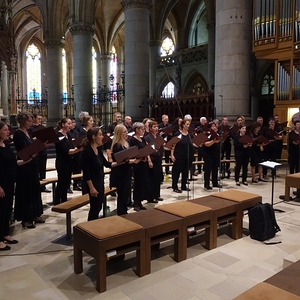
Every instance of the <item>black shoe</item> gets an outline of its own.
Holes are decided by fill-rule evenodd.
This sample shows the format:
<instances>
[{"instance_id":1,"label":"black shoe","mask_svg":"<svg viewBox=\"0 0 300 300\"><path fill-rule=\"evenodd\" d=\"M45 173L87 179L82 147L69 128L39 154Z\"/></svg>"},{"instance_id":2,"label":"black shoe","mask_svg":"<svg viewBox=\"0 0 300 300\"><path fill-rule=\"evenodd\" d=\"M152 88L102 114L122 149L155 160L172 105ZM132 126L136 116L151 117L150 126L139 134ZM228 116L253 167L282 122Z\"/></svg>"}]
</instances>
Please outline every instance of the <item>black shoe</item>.
<instances>
[{"instance_id":1,"label":"black shoe","mask_svg":"<svg viewBox=\"0 0 300 300\"><path fill-rule=\"evenodd\" d=\"M51 190L46 189L48 188L43 188L42 187L41 192L50 193L51 193Z\"/></svg>"},{"instance_id":2,"label":"black shoe","mask_svg":"<svg viewBox=\"0 0 300 300\"><path fill-rule=\"evenodd\" d=\"M252 183L258 183L258 180L252 179Z\"/></svg>"},{"instance_id":3,"label":"black shoe","mask_svg":"<svg viewBox=\"0 0 300 300\"><path fill-rule=\"evenodd\" d=\"M33 221L36 223L45 223L45 220L40 217L36 217Z\"/></svg>"},{"instance_id":4,"label":"black shoe","mask_svg":"<svg viewBox=\"0 0 300 300\"><path fill-rule=\"evenodd\" d=\"M263 178L259 178L258 181L264 182L268 182L269 181Z\"/></svg>"},{"instance_id":5,"label":"black shoe","mask_svg":"<svg viewBox=\"0 0 300 300\"><path fill-rule=\"evenodd\" d=\"M151 203L158 203L158 200L154 199L150 201L149 200L146 202Z\"/></svg>"},{"instance_id":6,"label":"black shoe","mask_svg":"<svg viewBox=\"0 0 300 300\"><path fill-rule=\"evenodd\" d=\"M139 206L140 210L147 210L147 208L142 205Z\"/></svg>"},{"instance_id":7,"label":"black shoe","mask_svg":"<svg viewBox=\"0 0 300 300\"><path fill-rule=\"evenodd\" d=\"M73 186L73 190L79 191L83 191L82 190L79 186L75 186L74 188Z\"/></svg>"},{"instance_id":8,"label":"black shoe","mask_svg":"<svg viewBox=\"0 0 300 300\"><path fill-rule=\"evenodd\" d=\"M182 191L191 191L191 189L187 188L181 188Z\"/></svg>"},{"instance_id":9,"label":"black shoe","mask_svg":"<svg viewBox=\"0 0 300 300\"><path fill-rule=\"evenodd\" d=\"M6 251L11 249L11 247L7 245L3 248L0 248L0 251Z\"/></svg>"},{"instance_id":10,"label":"black shoe","mask_svg":"<svg viewBox=\"0 0 300 300\"><path fill-rule=\"evenodd\" d=\"M69 187L67 190L67 193L72 194L73 194L73 192Z\"/></svg>"},{"instance_id":11,"label":"black shoe","mask_svg":"<svg viewBox=\"0 0 300 300\"><path fill-rule=\"evenodd\" d=\"M213 185L213 187L218 188L222 188L222 185L218 184L217 185Z\"/></svg>"},{"instance_id":12,"label":"black shoe","mask_svg":"<svg viewBox=\"0 0 300 300\"><path fill-rule=\"evenodd\" d=\"M5 238L4 237L4 241L8 243L9 244L17 244L18 242L19 241L12 239L14 240L9 240Z\"/></svg>"},{"instance_id":13,"label":"black shoe","mask_svg":"<svg viewBox=\"0 0 300 300\"><path fill-rule=\"evenodd\" d=\"M163 198L159 197L155 200L162 201L163 201Z\"/></svg>"},{"instance_id":14,"label":"black shoe","mask_svg":"<svg viewBox=\"0 0 300 300\"><path fill-rule=\"evenodd\" d=\"M173 192L178 193L182 193L182 191L178 189L173 189Z\"/></svg>"},{"instance_id":15,"label":"black shoe","mask_svg":"<svg viewBox=\"0 0 300 300\"><path fill-rule=\"evenodd\" d=\"M247 182L243 182L243 185L248 186L248 183Z\"/></svg>"},{"instance_id":16,"label":"black shoe","mask_svg":"<svg viewBox=\"0 0 300 300\"><path fill-rule=\"evenodd\" d=\"M36 227L33 223L28 221L24 222L22 221L21 223L23 228L32 229L36 228Z\"/></svg>"},{"instance_id":17,"label":"black shoe","mask_svg":"<svg viewBox=\"0 0 300 300\"><path fill-rule=\"evenodd\" d=\"M212 190L212 187L210 186L205 186L205 189L208 190Z\"/></svg>"},{"instance_id":18,"label":"black shoe","mask_svg":"<svg viewBox=\"0 0 300 300\"><path fill-rule=\"evenodd\" d=\"M135 205L134 209L137 213L138 212L141 210L140 207L136 206Z\"/></svg>"}]
</instances>

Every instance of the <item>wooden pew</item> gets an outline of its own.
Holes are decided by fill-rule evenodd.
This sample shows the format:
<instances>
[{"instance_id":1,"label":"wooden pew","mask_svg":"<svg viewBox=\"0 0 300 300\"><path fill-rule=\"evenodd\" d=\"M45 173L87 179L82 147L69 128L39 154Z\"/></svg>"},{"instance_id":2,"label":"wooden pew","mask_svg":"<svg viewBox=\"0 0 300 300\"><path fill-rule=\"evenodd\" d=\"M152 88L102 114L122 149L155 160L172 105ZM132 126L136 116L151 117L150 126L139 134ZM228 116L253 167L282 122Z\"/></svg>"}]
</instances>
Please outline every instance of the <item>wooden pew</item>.
<instances>
[{"instance_id":1,"label":"wooden pew","mask_svg":"<svg viewBox=\"0 0 300 300\"><path fill-rule=\"evenodd\" d=\"M52 207L52 211L60 213L65 213L66 215L66 236L69 240L70 239L72 235L71 228L71 212L88 204L89 204L90 199L89 198L89 194L85 194L77 197L75 197L65 202L59 204ZM113 188L105 187L104 195L103 208L103 216L106 217L105 212L106 205L107 201L107 196L115 192L116 192L116 188Z\"/></svg>"}]
</instances>

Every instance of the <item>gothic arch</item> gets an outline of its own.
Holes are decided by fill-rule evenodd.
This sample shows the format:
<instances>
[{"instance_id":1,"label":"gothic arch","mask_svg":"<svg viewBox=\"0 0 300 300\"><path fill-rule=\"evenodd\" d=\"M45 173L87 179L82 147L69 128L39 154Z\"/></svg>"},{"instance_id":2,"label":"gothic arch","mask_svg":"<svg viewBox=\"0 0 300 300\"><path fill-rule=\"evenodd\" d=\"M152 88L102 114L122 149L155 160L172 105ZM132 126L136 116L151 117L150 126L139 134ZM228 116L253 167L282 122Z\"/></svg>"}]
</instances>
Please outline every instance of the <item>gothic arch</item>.
<instances>
[{"instance_id":1,"label":"gothic arch","mask_svg":"<svg viewBox=\"0 0 300 300\"><path fill-rule=\"evenodd\" d=\"M201 73L194 69L195 70L191 70L183 80L183 93L186 94L193 94L193 90L197 84L200 84L201 86L201 93L208 93L209 91L208 85L206 80Z\"/></svg>"}]
</instances>

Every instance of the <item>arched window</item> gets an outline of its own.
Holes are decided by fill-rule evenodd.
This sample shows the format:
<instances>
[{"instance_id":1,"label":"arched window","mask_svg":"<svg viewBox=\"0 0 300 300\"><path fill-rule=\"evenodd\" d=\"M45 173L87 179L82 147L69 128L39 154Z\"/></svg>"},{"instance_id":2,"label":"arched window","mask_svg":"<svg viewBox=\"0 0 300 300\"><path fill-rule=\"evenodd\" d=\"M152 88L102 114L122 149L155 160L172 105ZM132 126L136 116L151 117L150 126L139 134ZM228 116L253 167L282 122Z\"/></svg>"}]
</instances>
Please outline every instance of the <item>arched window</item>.
<instances>
[{"instance_id":1,"label":"arched window","mask_svg":"<svg viewBox=\"0 0 300 300\"><path fill-rule=\"evenodd\" d=\"M93 94L95 95L97 91L97 53L94 47L92 47L92 74L93 90Z\"/></svg>"},{"instance_id":2,"label":"arched window","mask_svg":"<svg viewBox=\"0 0 300 300\"><path fill-rule=\"evenodd\" d=\"M163 91L162 92L162 97L166 98L170 98L174 97L175 93L175 87L173 83L171 82L169 82L165 87Z\"/></svg>"},{"instance_id":3,"label":"arched window","mask_svg":"<svg viewBox=\"0 0 300 300\"><path fill-rule=\"evenodd\" d=\"M168 37L167 37L163 40L161 48L161 55L162 57L165 56L171 55L174 51L174 44L172 39Z\"/></svg>"},{"instance_id":4,"label":"arched window","mask_svg":"<svg viewBox=\"0 0 300 300\"><path fill-rule=\"evenodd\" d=\"M27 91L28 95L29 103L33 103L34 100L40 100L41 98L41 55L39 50L36 45L33 43L27 47L26 56L27 87Z\"/></svg>"},{"instance_id":5,"label":"arched window","mask_svg":"<svg viewBox=\"0 0 300 300\"><path fill-rule=\"evenodd\" d=\"M266 74L263 80L261 88L261 94L264 95L269 95L274 94L274 79L272 75Z\"/></svg>"},{"instance_id":6,"label":"arched window","mask_svg":"<svg viewBox=\"0 0 300 300\"><path fill-rule=\"evenodd\" d=\"M117 70L117 55L115 47L113 45L111 52L111 61L110 66L111 70L110 81L111 88L115 90L117 88L116 85L117 81L118 83ZM117 104L117 94L115 91L112 96L112 102L113 104Z\"/></svg>"},{"instance_id":7,"label":"arched window","mask_svg":"<svg viewBox=\"0 0 300 300\"><path fill-rule=\"evenodd\" d=\"M204 44L208 42L207 18L207 13L205 3L206 2L202 1L199 6L192 22L192 23L189 36L189 47L193 47L199 45Z\"/></svg>"},{"instance_id":8,"label":"arched window","mask_svg":"<svg viewBox=\"0 0 300 300\"><path fill-rule=\"evenodd\" d=\"M63 99L64 104L67 104L68 93L67 84L67 68L66 53L64 49L62 49L62 72L63 90Z\"/></svg>"}]
</instances>

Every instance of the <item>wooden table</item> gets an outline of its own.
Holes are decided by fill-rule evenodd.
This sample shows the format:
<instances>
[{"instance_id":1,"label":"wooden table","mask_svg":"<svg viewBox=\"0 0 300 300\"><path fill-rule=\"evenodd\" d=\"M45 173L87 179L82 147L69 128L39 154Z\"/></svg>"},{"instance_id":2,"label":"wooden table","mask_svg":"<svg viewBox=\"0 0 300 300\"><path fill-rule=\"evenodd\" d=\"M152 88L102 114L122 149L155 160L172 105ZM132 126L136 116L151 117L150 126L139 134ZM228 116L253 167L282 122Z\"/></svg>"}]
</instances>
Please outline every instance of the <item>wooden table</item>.
<instances>
[{"instance_id":1,"label":"wooden table","mask_svg":"<svg viewBox=\"0 0 300 300\"><path fill-rule=\"evenodd\" d=\"M225 191L212 194L210 195L216 197L217 197L238 203L239 207L237 215L237 228L242 228L243 224L243 222L244 210L248 210L253 207L259 202L262 202L262 198L260 195L252 193L245 192L237 190L227 190ZM237 238L241 238L242 236L242 229L237 237Z\"/></svg>"},{"instance_id":2,"label":"wooden table","mask_svg":"<svg viewBox=\"0 0 300 300\"><path fill-rule=\"evenodd\" d=\"M211 208L204 206L192 203L189 201L181 201L162 205L158 205L154 208L168 213L169 213L182 218L183 234L183 258L186 259L187 255L187 243L189 231L191 227L196 231L201 229L205 229L205 246L208 250L213 248L213 232L217 229L213 228L213 214Z\"/></svg>"},{"instance_id":3,"label":"wooden table","mask_svg":"<svg viewBox=\"0 0 300 300\"><path fill-rule=\"evenodd\" d=\"M96 261L96 270L97 274L96 285L97 292L104 292L106 289L106 274L107 252L112 250L116 252L116 255L121 255L136 250L137 256L137 275L141 277L141 276L145 275L145 230L139 225L119 216L111 216L113 217L95 220L78 224L74 227L74 231L73 235L74 239L74 271L77 275L83 271L82 251L84 251L93 257Z\"/></svg>"},{"instance_id":4,"label":"wooden table","mask_svg":"<svg viewBox=\"0 0 300 300\"><path fill-rule=\"evenodd\" d=\"M126 219L134 222L140 225L144 228L145 232L145 273L148 274L151 272L151 246L170 239L174 239L174 260L179 262L185 259L183 245L184 247L183 237L183 233L182 218L176 216L156 209L153 209L145 211L141 211L137 213L132 213L121 216Z\"/></svg>"},{"instance_id":5,"label":"wooden table","mask_svg":"<svg viewBox=\"0 0 300 300\"><path fill-rule=\"evenodd\" d=\"M213 213L213 224L212 228L214 228L213 237L213 248L217 248L217 232L218 224L230 221L232 222L232 233L231 235L233 239L239 239L242 235L242 229L241 222L237 221L240 216L239 210L241 209L238 203L221 198L212 196L203 197L191 200L189 201L192 203L203 205L211 208Z\"/></svg>"},{"instance_id":6,"label":"wooden table","mask_svg":"<svg viewBox=\"0 0 300 300\"><path fill-rule=\"evenodd\" d=\"M285 181L285 201L289 201L290 199L290 188L293 187L299 189L300 189L300 173L296 173L294 174L290 174L286 176Z\"/></svg>"},{"instance_id":7,"label":"wooden table","mask_svg":"<svg viewBox=\"0 0 300 300\"><path fill-rule=\"evenodd\" d=\"M300 296L300 286L299 282L300 274L300 260L285 268L265 281L266 283L271 284L279 288L289 292L295 295Z\"/></svg>"}]
</instances>

